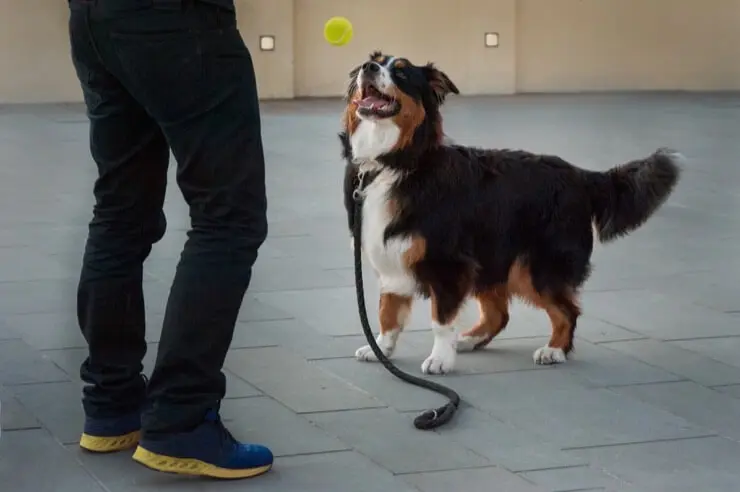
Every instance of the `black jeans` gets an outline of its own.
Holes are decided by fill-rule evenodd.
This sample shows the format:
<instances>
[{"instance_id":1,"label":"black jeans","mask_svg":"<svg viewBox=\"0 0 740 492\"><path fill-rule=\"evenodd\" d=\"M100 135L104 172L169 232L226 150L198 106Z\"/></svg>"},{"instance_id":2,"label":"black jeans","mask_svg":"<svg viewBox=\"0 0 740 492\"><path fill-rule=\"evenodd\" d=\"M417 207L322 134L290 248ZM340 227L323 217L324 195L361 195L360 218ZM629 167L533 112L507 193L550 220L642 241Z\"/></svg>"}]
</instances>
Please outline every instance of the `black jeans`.
<instances>
[{"instance_id":1,"label":"black jeans","mask_svg":"<svg viewBox=\"0 0 740 492\"><path fill-rule=\"evenodd\" d=\"M99 172L94 188L95 202L78 290L78 315L80 327L89 346L89 355L81 367L84 410L89 417L112 417L143 408L142 423L144 434L184 431L198 424L209 409L217 409L225 393L225 378L221 370L257 254L267 234L265 179L258 96L251 56L237 29L233 4L228 0L70 0L70 33L72 57L82 88L90 122L90 148ZM143 263L167 227L163 212L170 149L177 162L177 183L190 209L191 228L179 262L167 304L156 364L148 386L141 375L145 344L145 309L142 288Z\"/></svg>"}]
</instances>

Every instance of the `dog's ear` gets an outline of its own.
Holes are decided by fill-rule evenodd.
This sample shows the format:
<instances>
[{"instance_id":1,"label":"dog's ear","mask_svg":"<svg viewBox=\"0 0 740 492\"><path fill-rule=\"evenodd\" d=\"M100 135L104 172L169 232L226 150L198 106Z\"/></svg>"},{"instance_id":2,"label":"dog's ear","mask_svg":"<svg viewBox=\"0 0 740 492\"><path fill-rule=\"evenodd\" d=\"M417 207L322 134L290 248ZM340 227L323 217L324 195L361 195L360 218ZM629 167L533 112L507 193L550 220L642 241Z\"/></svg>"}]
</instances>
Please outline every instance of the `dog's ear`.
<instances>
[{"instance_id":1,"label":"dog's ear","mask_svg":"<svg viewBox=\"0 0 740 492\"><path fill-rule=\"evenodd\" d=\"M449 93L459 94L459 91L457 87L445 73L438 69L431 62L423 67L423 71L426 78L435 93L438 103L442 104Z\"/></svg>"},{"instance_id":2,"label":"dog's ear","mask_svg":"<svg viewBox=\"0 0 740 492\"><path fill-rule=\"evenodd\" d=\"M362 66L357 66L349 72L349 77L346 94L345 95L345 100L350 101L358 89L357 82L357 77Z\"/></svg>"}]
</instances>

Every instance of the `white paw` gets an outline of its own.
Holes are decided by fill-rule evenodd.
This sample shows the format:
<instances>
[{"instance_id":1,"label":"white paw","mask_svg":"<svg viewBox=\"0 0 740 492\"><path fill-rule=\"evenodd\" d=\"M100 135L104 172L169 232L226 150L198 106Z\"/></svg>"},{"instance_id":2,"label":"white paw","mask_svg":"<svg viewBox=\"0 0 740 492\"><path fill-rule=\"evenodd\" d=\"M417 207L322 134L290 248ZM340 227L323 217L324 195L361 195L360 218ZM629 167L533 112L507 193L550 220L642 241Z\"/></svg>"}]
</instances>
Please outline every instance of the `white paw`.
<instances>
[{"instance_id":1,"label":"white paw","mask_svg":"<svg viewBox=\"0 0 740 492\"><path fill-rule=\"evenodd\" d=\"M373 362L378 360L375 354L370 346L366 345L356 350L355 354L355 358L360 361ZM383 350L383 347L380 347L382 352L387 358L390 354L390 352L386 350Z\"/></svg>"},{"instance_id":2,"label":"white paw","mask_svg":"<svg viewBox=\"0 0 740 492\"><path fill-rule=\"evenodd\" d=\"M391 332L383 334L379 334L376 339L376 342L381 351L386 357L390 357L394 351L400 330L392 330ZM366 345L356 350L355 355L356 359L360 361L371 361L373 362L378 360L370 345Z\"/></svg>"},{"instance_id":3,"label":"white paw","mask_svg":"<svg viewBox=\"0 0 740 492\"><path fill-rule=\"evenodd\" d=\"M422 364L421 369L424 374L446 374L450 372L454 369L455 361L455 352L452 348L448 354L431 354Z\"/></svg>"},{"instance_id":4,"label":"white paw","mask_svg":"<svg viewBox=\"0 0 740 492\"><path fill-rule=\"evenodd\" d=\"M476 350L476 349L480 343L486 341L486 336L460 336L457 343L457 352L470 352Z\"/></svg>"},{"instance_id":5,"label":"white paw","mask_svg":"<svg viewBox=\"0 0 740 492\"><path fill-rule=\"evenodd\" d=\"M536 350L533 355L534 362L539 365L549 365L562 363L566 361L566 356L563 350L559 348L553 348L548 346L544 346Z\"/></svg>"},{"instance_id":6,"label":"white paw","mask_svg":"<svg viewBox=\"0 0 740 492\"><path fill-rule=\"evenodd\" d=\"M433 323L434 342L431 354L421 365L421 371L425 374L445 374L451 372L454 367L457 354L457 349L458 335L454 326L441 326Z\"/></svg>"},{"instance_id":7,"label":"white paw","mask_svg":"<svg viewBox=\"0 0 740 492\"><path fill-rule=\"evenodd\" d=\"M421 368L422 373L427 374L445 374L451 372L454 368L457 353L456 344L450 342L453 340L442 338L436 338L431 355L422 363Z\"/></svg>"}]
</instances>

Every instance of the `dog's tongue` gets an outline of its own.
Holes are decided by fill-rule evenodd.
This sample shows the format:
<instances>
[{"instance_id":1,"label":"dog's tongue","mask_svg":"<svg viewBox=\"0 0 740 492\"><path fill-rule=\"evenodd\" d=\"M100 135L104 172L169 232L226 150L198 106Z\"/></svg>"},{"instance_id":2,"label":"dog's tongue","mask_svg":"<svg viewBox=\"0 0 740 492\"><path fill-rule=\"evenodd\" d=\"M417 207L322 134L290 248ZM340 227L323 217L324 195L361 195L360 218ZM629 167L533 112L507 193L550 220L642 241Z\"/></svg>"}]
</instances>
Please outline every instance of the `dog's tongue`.
<instances>
[{"instance_id":1,"label":"dog's tongue","mask_svg":"<svg viewBox=\"0 0 740 492\"><path fill-rule=\"evenodd\" d=\"M372 96L368 96L363 99L356 101L359 107L369 109L377 109L382 107L386 105L388 102L378 97Z\"/></svg>"}]
</instances>

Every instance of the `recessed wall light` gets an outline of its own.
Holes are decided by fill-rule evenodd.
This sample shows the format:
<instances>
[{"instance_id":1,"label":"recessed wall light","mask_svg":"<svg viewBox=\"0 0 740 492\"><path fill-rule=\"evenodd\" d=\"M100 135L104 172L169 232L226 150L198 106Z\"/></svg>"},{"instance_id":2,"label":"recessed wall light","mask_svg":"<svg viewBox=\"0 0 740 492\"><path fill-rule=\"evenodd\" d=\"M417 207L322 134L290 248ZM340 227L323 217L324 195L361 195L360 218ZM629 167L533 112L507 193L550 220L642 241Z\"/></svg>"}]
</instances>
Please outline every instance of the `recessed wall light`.
<instances>
[{"instance_id":1,"label":"recessed wall light","mask_svg":"<svg viewBox=\"0 0 740 492\"><path fill-rule=\"evenodd\" d=\"M261 35L259 38L259 45L261 51L275 51L275 36L271 35Z\"/></svg>"},{"instance_id":2,"label":"recessed wall light","mask_svg":"<svg viewBox=\"0 0 740 492\"><path fill-rule=\"evenodd\" d=\"M498 47L499 45L499 34L495 32L489 32L484 34L484 46L488 48L494 47Z\"/></svg>"}]
</instances>

